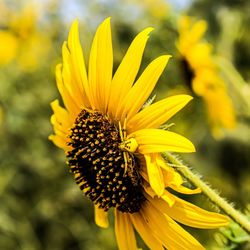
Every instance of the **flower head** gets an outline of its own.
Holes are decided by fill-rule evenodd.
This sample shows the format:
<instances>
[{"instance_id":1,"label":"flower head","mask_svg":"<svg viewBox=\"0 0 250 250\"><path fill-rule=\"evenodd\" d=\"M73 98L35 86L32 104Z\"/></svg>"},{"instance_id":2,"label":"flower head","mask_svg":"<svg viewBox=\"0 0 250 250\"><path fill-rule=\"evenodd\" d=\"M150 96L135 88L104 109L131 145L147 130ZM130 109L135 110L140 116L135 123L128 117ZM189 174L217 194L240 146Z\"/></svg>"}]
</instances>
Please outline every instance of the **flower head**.
<instances>
[{"instance_id":1,"label":"flower head","mask_svg":"<svg viewBox=\"0 0 250 250\"><path fill-rule=\"evenodd\" d=\"M219 73L212 56L212 45L202 40L202 38L207 28L207 23L202 20L195 22L189 17L183 16L179 22L179 38L177 42L177 47L183 58L183 68L187 77L187 81L195 94L202 97L206 105L209 121L214 135L219 137L222 133L222 128L231 129L235 127L236 120L234 108L230 97L229 96L224 82L219 75Z\"/></svg>"},{"instance_id":2,"label":"flower head","mask_svg":"<svg viewBox=\"0 0 250 250\"><path fill-rule=\"evenodd\" d=\"M185 187L181 176L166 164L160 153L164 151L185 152L191 152L195 150L193 144L181 135L158 128L187 104L192 98L187 95L179 95L166 98L149 106L142 108L156 84L170 57L169 55L158 57L148 65L139 78L135 81L140 65L145 46L152 28L148 28L139 33L133 41L113 77L113 54L111 37L110 18L107 18L98 28L92 44L87 75L82 49L79 41L78 22L74 22L70 31L68 41L64 43L62 50L63 56L63 63L58 65L56 69L57 85L66 108L60 106L57 99L51 105L54 112L51 118L55 134L49 137L56 145L65 150L68 164L76 182L86 196L93 201L95 209L95 218L97 225L104 227L108 226L107 212L112 208L115 212L115 226L118 245L120 249L137 249L134 229L139 233L149 247L153 249L163 249L163 246L169 249L204 249L198 242L174 221L195 227L204 228L213 228L227 224L227 218L221 215L203 210L171 194L166 188L187 194L199 193L199 189L192 190Z\"/></svg>"}]
</instances>

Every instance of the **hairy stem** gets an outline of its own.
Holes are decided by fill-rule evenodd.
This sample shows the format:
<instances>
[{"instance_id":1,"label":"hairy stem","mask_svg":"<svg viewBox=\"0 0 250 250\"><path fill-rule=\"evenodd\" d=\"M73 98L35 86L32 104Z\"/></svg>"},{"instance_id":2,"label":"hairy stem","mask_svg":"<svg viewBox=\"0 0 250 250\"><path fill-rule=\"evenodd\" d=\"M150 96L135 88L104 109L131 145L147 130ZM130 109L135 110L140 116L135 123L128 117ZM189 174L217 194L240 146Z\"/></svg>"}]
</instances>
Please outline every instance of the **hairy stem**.
<instances>
[{"instance_id":1,"label":"hairy stem","mask_svg":"<svg viewBox=\"0 0 250 250\"><path fill-rule=\"evenodd\" d=\"M176 165L178 171L194 184L196 186L200 188L206 196L222 210L229 216L237 223L247 232L250 233L250 221L242 214L231 206L226 200L221 197L208 185L203 181L202 181L200 177L192 172L187 166L183 165L181 161L176 158L175 156L169 153L163 153L163 156L169 161L175 165Z\"/></svg>"}]
</instances>

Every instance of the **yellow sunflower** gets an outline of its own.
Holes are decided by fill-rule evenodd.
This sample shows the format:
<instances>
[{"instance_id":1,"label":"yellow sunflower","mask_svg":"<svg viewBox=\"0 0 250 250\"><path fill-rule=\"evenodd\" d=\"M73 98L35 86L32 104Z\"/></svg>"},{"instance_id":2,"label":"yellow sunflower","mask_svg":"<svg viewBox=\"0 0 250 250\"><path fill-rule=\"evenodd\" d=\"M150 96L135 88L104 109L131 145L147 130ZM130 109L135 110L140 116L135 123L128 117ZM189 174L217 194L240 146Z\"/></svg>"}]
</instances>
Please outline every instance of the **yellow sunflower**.
<instances>
[{"instance_id":1,"label":"yellow sunflower","mask_svg":"<svg viewBox=\"0 0 250 250\"><path fill-rule=\"evenodd\" d=\"M235 112L231 99L229 96L224 82L221 78L212 57L212 45L202 40L204 34L207 28L207 24L205 21L201 20L194 22L190 17L184 16L180 18L179 27L179 37L177 43L177 47L183 59L183 68L187 77L187 80L195 94L202 97L207 107L208 118L211 125L212 131L215 136L220 136L222 133L222 128L230 129L234 128L236 123Z\"/></svg>"},{"instance_id":2,"label":"yellow sunflower","mask_svg":"<svg viewBox=\"0 0 250 250\"><path fill-rule=\"evenodd\" d=\"M195 151L193 144L187 139L177 134L158 128L165 122L186 105L193 98L187 95L180 95L169 97L146 107L142 108L156 84L170 57L169 55L160 56L151 62L135 82L145 46L152 28L147 28L136 36L113 77L113 54L111 37L110 18L107 18L98 28L91 47L88 70L87 74L78 31L78 22L74 21L69 34L68 41L63 44L62 52L63 56L63 63L58 65L56 69L57 86L64 102L65 108L60 106L57 99L51 105L54 112L51 118L55 134L50 136L51 140L59 147L65 150L68 164L76 182L86 196L92 200L94 204L96 224L103 228L108 227L107 211L111 209L115 212L115 231L119 249L130 250L137 249L134 228L151 249L204 249L199 242L183 229L177 222L197 228L215 228L228 224L228 218L220 214L209 212L193 205L179 198L171 193L170 189L186 194L200 193L199 189L191 190L184 186L182 178L172 167L168 166L161 155L162 151L187 152Z\"/></svg>"}]
</instances>

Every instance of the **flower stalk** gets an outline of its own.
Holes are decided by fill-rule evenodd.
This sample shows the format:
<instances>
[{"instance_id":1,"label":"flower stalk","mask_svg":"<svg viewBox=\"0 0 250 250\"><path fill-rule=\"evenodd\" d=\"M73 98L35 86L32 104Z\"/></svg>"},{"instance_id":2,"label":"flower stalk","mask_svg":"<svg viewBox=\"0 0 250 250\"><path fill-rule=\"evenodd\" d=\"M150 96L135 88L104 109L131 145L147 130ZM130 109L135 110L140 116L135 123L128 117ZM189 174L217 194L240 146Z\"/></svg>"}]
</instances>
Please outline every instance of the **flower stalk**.
<instances>
[{"instance_id":1,"label":"flower stalk","mask_svg":"<svg viewBox=\"0 0 250 250\"><path fill-rule=\"evenodd\" d=\"M214 58L217 66L218 66L229 82L231 82L233 89L234 97L237 98L237 103L241 104L241 113L243 108L243 115L250 116L249 109L250 111L250 103L249 98L250 94L250 90L248 85L244 80L240 74L233 65L232 63L225 58L217 56Z\"/></svg>"},{"instance_id":2,"label":"flower stalk","mask_svg":"<svg viewBox=\"0 0 250 250\"><path fill-rule=\"evenodd\" d=\"M200 188L205 195L215 204L229 216L233 220L243 228L246 232L250 233L250 222L243 214L238 211L224 199L215 191L207 184L196 174L191 171L190 168L185 165L172 154L166 152L162 154L168 161L175 165L177 171L181 173L183 175L196 186Z\"/></svg>"}]
</instances>

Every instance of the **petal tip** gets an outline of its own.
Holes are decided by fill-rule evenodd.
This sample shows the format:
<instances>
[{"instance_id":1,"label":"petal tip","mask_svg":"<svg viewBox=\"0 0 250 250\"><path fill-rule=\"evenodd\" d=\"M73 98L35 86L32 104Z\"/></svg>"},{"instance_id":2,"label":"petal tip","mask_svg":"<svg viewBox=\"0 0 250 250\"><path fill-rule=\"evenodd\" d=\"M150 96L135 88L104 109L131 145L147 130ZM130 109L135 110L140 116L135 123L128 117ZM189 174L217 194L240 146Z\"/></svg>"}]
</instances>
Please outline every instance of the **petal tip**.
<instances>
[{"instance_id":1,"label":"petal tip","mask_svg":"<svg viewBox=\"0 0 250 250\"><path fill-rule=\"evenodd\" d=\"M193 97L189 95L183 94L178 95L172 96L178 98L179 98L180 102L187 104L188 103L193 99Z\"/></svg>"},{"instance_id":2,"label":"petal tip","mask_svg":"<svg viewBox=\"0 0 250 250\"><path fill-rule=\"evenodd\" d=\"M51 108L54 109L52 108L56 106L59 105L59 101L60 100L56 99L50 103Z\"/></svg>"},{"instance_id":3,"label":"petal tip","mask_svg":"<svg viewBox=\"0 0 250 250\"><path fill-rule=\"evenodd\" d=\"M169 60L172 56L170 55L163 55L161 56L160 56L153 61L153 62L157 62L161 65L163 66L163 64L165 68Z\"/></svg>"},{"instance_id":4,"label":"petal tip","mask_svg":"<svg viewBox=\"0 0 250 250\"><path fill-rule=\"evenodd\" d=\"M196 149L194 145L192 144L190 148L191 151L189 152L196 152Z\"/></svg>"},{"instance_id":5,"label":"petal tip","mask_svg":"<svg viewBox=\"0 0 250 250\"><path fill-rule=\"evenodd\" d=\"M185 137L186 141L186 152L188 153L192 153L196 152L196 149L192 142L186 138Z\"/></svg>"},{"instance_id":6,"label":"petal tip","mask_svg":"<svg viewBox=\"0 0 250 250\"><path fill-rule=\"evenodd\" d=\"M48 138L49 139L47 140L54 141L54 135L49 135Z\"/></svg>"},{"instance_id":7,"label":"petal tip","mask_svg":"<svg viewBox=\"0 0 250 250\"><path fill-rule=\"evenodd\" d=\"M161 56L166 60L170 60L168 59L172 58L172 55L165 55Z\"/></svg>"},{"instance_id":8,"label":"petal tip","mask_svg":"<svg viewBox=\"0 0 250 250\"><path fill-rule=\"evenodd\" d=\"M75 18L71 26L71 30L73 28L78 28L79 21L76 17L76 20Z\"/></svg>"},{"instance_id":9,"label":"petal tip","mask_svg":"<svg viewBox=\"0 0 250 250\"><path fill-rule=\"evenodd\" d=\"M110 16L105 19L103 19L105 20L101 23L104 24L110 25L111 20L111 16Z\"/></svg>"},{"instance_id":10,"label":"petal tip","mask_svg":"<svg viewBox=\"0 0 250 250\"><path fill-rule=\"evenodd\" d=\"M186 97L187 102L188 101L192 101L190 100L195 99L193 97L189 95L185 95Z\"/></svg>"},{"instance_id":11,"label":"petal tip","mask_svg":"<svg viewBox=\"0 0 250 250\"><path fill-rule=\"evenodd\" d=\"M152 27L148 27L143 31L148 35L155 29Z\"/></svg>"}]
</instances>

